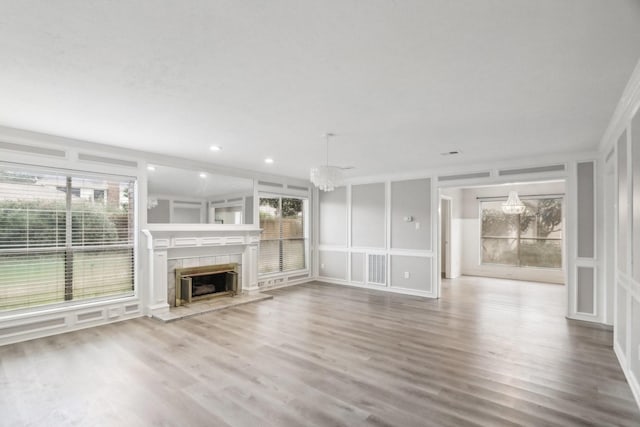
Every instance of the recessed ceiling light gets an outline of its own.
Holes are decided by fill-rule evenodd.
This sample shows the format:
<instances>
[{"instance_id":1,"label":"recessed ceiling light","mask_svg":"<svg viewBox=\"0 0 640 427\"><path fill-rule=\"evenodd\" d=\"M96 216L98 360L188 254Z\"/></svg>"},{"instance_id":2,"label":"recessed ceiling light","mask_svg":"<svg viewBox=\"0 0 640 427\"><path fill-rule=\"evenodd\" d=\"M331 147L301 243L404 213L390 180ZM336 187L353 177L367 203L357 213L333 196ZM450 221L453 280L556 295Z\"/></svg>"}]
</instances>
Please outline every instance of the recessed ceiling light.
<instances>
[{"instance_id":1,"label":"recessed ceiling light","mask_svg":"<svg viewBox=\"0 0 640 427\"><path fill-rule=\"evenodd\" d=\"M155 171L156 169L156 167L152 165L147 165L147 170L151 171Z\"/></svg>"},{"instance_id":2,"label":"recessed ceiling light","mask_svg":"<svg viewBox=\"0 0 640 427\"><path fill-rule=\"evenodd\" d=\"M210 145L210 150L215 152L223 150L222 149L221 147L216 145L212 145L211 147Z\"/></svg>"},{"instance_id":3,"label":"recessed ceiling light","mask_svg":"<svg viewBox=\"0 0 640 427\"><path fill-rule=\"evenodd\" d=\"M270 164L274 163L274 160L271 158L269 157L264 159L265 163Z\"/></svg>"},{"instance_id":4,"label":"recessed ceiling light","mask_svg":"<svg viewBox=\"0 0 640 427\"><path fill-rule=\"evenodd\" d=\"M207 176L207 174L203 172L202 172L199 174L200 178L206 178Z\"/></svg>"}]
</instances>

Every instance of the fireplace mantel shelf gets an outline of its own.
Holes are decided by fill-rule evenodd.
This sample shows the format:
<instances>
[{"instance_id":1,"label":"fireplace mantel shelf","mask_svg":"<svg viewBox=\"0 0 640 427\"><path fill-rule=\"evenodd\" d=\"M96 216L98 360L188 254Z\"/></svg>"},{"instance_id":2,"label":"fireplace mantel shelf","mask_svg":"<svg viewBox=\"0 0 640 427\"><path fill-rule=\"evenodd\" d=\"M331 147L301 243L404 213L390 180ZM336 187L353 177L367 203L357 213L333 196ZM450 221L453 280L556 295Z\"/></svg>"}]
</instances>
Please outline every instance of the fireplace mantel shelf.
<instances>
[{"instance_id":1,"label":"fireplace mantel shelf","mask_svg":"<svg viewBox=\"0 0 640 427\"><path fill-rule=\"evenodd\" d=\"M148 238L148 242L154 249L163 249L193 247L220 246L233 245L250 245L259 243L261 229L253 225L231 225L209 224L150 224L147 229L143 229L142 232Z\"/></svg>"},{"instance_id":2,"label":"fireplace mantel shelf","mask_svg":"<svg viewBox=\"0 0 640 427\"><path fill-rule=\"evenodd\" d=\"M238 224L236 225L228 224L154 224L148 224L146 228L148 230L154 234L158 232L222 232L226 233L231 232L260 232L262 229L252 224Z\"/></svg>"}]
</instances>

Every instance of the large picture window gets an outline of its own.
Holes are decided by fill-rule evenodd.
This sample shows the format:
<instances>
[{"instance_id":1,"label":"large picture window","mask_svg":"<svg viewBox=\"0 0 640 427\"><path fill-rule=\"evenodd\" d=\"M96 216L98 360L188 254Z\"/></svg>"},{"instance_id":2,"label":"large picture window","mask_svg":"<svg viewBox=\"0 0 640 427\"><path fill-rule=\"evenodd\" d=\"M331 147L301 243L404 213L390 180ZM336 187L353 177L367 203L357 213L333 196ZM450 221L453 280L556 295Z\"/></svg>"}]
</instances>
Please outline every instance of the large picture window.
<instances>
[{"instance_id":1,"label":"large picture window","mask_svg":"<svg viewBox=\"0 0 640 427\"><path fill-rule=\"evenodd\" d=\"M112 296L134 295L134 179L98 178L51 172L40 172L0 167L0 311Z\"/></svg>"},{"instance_id":2,"label":"large picture window","mask_svg":"<svg viewBox=\"0 0 640 427\"><path fill-rule=\"evenodd\" d=\"M263 230L261 235L259 261L258 269L260 274L274 273L306 269L307 238L305 225L306 221L307 203L306 199L287 197L260 197L259 210L260 226Z\"/></svg>"},{"instance_id":3,"label":"large picture window","mask_svg":"<svg viewBox=\"0 0 640 427\"><path fill-rule=\"evenodd\" d=\"M498 264L525 267L562 268L562 198L541 198L539 199L523 199L526 209L522 214L516 215L505 214L502 210L502 201L481 201L481 259L483 264Z\"/></svg>"}]
</instances>

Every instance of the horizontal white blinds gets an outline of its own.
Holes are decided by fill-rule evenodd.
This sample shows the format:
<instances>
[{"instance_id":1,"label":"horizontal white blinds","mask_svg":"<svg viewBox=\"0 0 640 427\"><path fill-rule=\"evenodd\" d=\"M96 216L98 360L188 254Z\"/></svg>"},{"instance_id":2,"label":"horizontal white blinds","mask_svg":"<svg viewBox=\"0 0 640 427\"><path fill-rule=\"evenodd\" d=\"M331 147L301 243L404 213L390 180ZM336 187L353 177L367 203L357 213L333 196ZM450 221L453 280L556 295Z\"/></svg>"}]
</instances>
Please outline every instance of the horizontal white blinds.
<instances>
[{"instance_id":1,"label":"horizontal white blinds","mask_svg":"<svg viewBox=\"0 0 640 427\"><path fill-rule=\"evenodd\" d=\"M305 231L306 200L298 198L276 197L260 198L259 210L260 216L260 226L263 230L261 236L259 260L259 273L263 274L270 273L292 271L306 268L306 248L307 242Z\"/></svg>"},{"instance_id":2,"label":"horizontal white blinds","mask_svg":"<svg viewBox=\"0 0 640 427\"><path fill-rule=\"evenodd\" d=\"M134 278L134 180L71 176L64 173L42 172L0 167L0 310L6 310L100 297L129 295L133 294Z\"/></svg>"}]
</instances>

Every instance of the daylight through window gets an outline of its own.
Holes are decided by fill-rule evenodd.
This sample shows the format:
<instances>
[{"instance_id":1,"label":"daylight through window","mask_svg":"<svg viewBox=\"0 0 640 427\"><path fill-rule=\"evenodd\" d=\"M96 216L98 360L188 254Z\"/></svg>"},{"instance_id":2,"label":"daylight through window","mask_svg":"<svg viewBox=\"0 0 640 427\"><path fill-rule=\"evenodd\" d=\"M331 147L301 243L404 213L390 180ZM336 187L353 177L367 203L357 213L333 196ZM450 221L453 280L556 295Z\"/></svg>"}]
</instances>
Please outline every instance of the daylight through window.
<instances>
[{"instance_id":1,"label":"daylight through window","mask_svg":"<svg viewBox=\"0 0 640 427\"><path fill-rule=\"evenodd\" d=\"M260 228L262 229L258 269L260 274L274 273L306 269L307 237L305 227L307 207L306 199L287 197L261 197L259 205Z\"/></svg>"},{"instance_id":2,"label":"daylight through window","mask_svg":"<svg viewBox=\"0 0 640 427\"><path fill-rule=\"evenodd\" d=\"M481 202L481 259L483 264L499 264L526 267L562 268L562 238L563 226L561 198L541 198L539 199L521 199L526 207L524 213L517 215L509 215L504 213L501 208L503 201L487 201Z\"/></svg>"},{"instance_id":3,"label":"daylight through window","mask_svg":"<svg viewBox=\"0 0 640 427\"><path fill-rule=\"evenodd\" d=\"M44 173L0 167L0 311L111 296L134 295L134 179L85 177L53 172Z\"/></svg>"}]
</instances>

